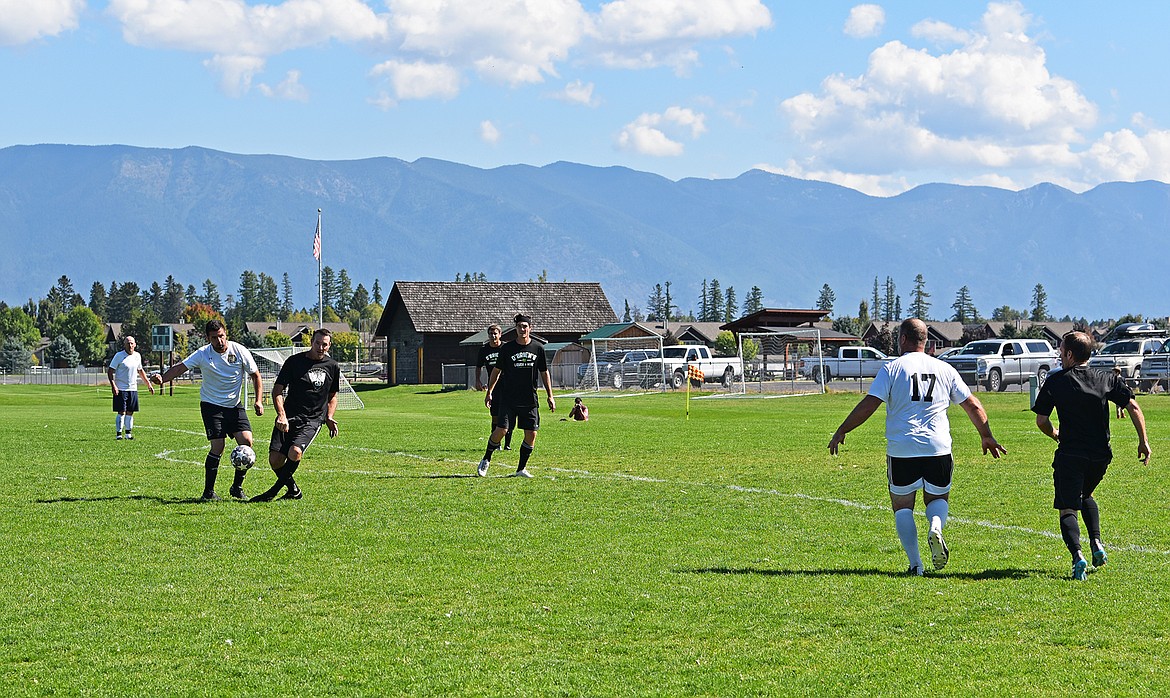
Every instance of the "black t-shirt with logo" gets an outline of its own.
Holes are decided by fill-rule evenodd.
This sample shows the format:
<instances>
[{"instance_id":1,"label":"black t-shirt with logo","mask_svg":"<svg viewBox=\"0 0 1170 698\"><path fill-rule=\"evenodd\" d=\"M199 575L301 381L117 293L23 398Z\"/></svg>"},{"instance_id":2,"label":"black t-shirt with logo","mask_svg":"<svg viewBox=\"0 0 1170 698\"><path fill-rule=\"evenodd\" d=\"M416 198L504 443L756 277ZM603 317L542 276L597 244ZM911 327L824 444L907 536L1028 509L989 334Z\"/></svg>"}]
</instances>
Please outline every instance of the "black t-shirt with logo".
<instances>
[{"instance_id":1,"label":"black t-shirt with logo","mask_svg":"<svg viewBox=\"0 0 1170 698\"><path fill-rule=\"evenodd\" d=\"M337 362L327 355L318 360L311 359L310 352L304 351L293 355L285 361L276 379L276 383L286 386L284 407L286 415L290 420L295 417L318 421L324 420L325 408L332 394L338 393L340 384L340 370Z\"/></svg>"},{"instance_id":2,"label":"black t-shirt with logo","mask_svg":"<svg viewBox=\"0 0 1170 698\"><path fill-rule=\"evenodd\" d=\"M504 345L493 347L486 343L479 350L476 367L477 371L481 368L487 368L487 379L490 380L491 370L497 367L498 363L499 354ZM504 380L502 374L497 384L497 391Z\"/></svg>"},{"instance_id":3,"label":"black t-shirt with logo","mask_svg":"<svg viewBox=\"0 0 1170 698\"><path fill-rule=\"evenodd\" d=\"M1126 405L1135 395L1120 376L1079 365L1073 368L1051 373L1040 390L1032 410L1037 414L1050 416L1054 408L1058 414L1059 444L1057 452L1067 455L1095 459L1107 459L1112 457L1110 442L1110 401L1120 406Z\"/></svg>"},{"instance_id":4,"label":"black t-shirt with logo","mask_svg":"<svg viewBox=\"0 0 1170 698\"><path fill-rule=\"evenodd\" d=\"M521 407L533 407L538 405L537 392L539 377L547 368L543 344L531 339L527 345L521 345L513 341L504 344L499 350L496 367L501 370L502 387L498 381L492 397L510 406Z\"/></svg>"}]
</instances>

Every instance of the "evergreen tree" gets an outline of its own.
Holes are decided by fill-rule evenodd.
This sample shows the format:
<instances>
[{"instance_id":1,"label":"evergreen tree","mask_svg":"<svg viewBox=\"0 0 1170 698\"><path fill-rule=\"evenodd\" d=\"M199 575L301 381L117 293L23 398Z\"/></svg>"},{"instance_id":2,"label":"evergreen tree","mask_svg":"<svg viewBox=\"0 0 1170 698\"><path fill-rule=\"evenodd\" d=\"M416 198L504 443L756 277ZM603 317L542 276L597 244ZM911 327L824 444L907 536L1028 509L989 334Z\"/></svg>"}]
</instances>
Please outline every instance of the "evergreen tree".
<instances>
[{"instance_id":1,"label":"evergreen tree","mask_svg":"<svg viewBox=\"0 0 1170 698\"><path fill-rule=\"evenodd\" d=\"M175 323L179 322L184 308L187 304L183 287L176 281L172 275L168 275L164 283L162 298L160 317L164 323Z\"/></svg>"},{"instance_id":2,"label":"evergreen tree","mask_svg":"<svg viewBox=\"0 0 1170 698\"><path fill-rule=\"evenodd\" d=\"M48 360L49 365L56 367L74 368L80 363L80 358L79 354L69 339L63 335L57 335L47 348L45 353Z\"/></svg>"},{"instance_id":3,"label":"evergreen tree","mask_svg":"<svg viewBox=\"0 0 1170 698\"><path fill-rule=\"evenodd\" d=\"M762 290L757 286L753 286L745 299L743 309L743 314L748 315L763 310Z\"/></svg>"},{"instance_id":4,"label":"evergreen tree","mask_svg":"<svg viewBox=\"0 0 1170 698\"><path fill-rule=\"evenodd\" d=\"M720 311L725 307L724 296L718 280L713 277L708 287L708 304L707 302L708 313L704 321L709 322L717 322L720 318Z\"/></svg>"},{"instance_id":5,"label":"evergreen tree","mask_svg":"<svg viewBox=\"0 0 1170 698\"><path fill-rule=\"evenodd\" d=\"M114 323L125 322L132 312L141 312L142 305L139 293L139 286L134 282L126 282L119 286L115 282L111 282L108 301L106 321Z\"/></svg>"},{"instance_id":6,"label":"evergreen tree","mask_svg":"<svg viewBox=\"0 0 1170 698\"><path fill-rule=\"evenodd\" d=\"M648 319L661 320L663 311L665 304L665 297L661 284L655 284L653 291L647 300L647 307Z\"/></svg>"},{"instance_id":7,"label":"evergreen tree","mask_svg":"<svg viewBox=\"0 0 1170 698\"><path fill-rule=\"evenodd\" d=\"M632 322L631 308L628 299L625 299L624 304L624 312L622 320L624 322Z\"/></svg>"},{"instance_id":8,"label":"evergreen tree","mask_svg":"<svg viewBox=\"0 0 1170 698\"><path fill-rule=\"evenodd\" d=\"M881 297L879 294L879 286L878 277L875 276L873 285L872 298L872 305L869 307L875 322L882 320L884 316L883 310L881 304Z\"/></svg>"},{"instance_id":9,"label":"evergreen tree","mask_svg":"<svg viewBox=\"0 0 1170 698\"><path fill-rule=\"evenodd\" d=\"M142 305L160 319L163 315L163 288L157 281L152 283L150 288L142 294Z\"/></svg>"},{"instance_id":10,"label":"evergreen tree","mask_svg":"<svg viewBox=\"0 0 1170 698\"><path fill-rule=\"evenodd\" d=\"M895 296L895 308L894 317L895 321L902 321L902 309L900 296Z\"/></svg>"},{"instance_id":11,"label":"evergreen tree","mask_svg":"<svg viewBox=\"0 0 1170 698\"><path fill-rule=\"evenodd\" d=\"M198 294L196 287L192 284L188 284L185 290L184 296L187 303L203 302L201 298Z\"/></svg>"},{"instance_id":12,"label":"evergreen tree","mask_svg":"<svg viewBox=\"0 0 1170 698\"><path fill-rule=\"evenodd\" d=\"M222 313L224 309L222 301L216 284L209 279L205 279L203 286L204 291L201 297L201 302L206 304L218 313Z\"/></svg>"},{"instance_id":13,"label":"evergreen tree","mask_svg":"<svg viewBox=\"0 0 1170 698\"><path fill-rule=\"evenodd\" d=\"M265 273L261 272L258 279L258 287L257 306L253 312L252 321L268 321L277 319L280 308L280 301L278 288L275 279Z\"/></svg>"},{"instance_id":14,"label":"evergreen tree","mask_svg":"<svg viewBox=\"0 0 1170 698\"><path fill-rule=\"evenodd\" d=\"M50 331L53 323L56 319L62 315L59 305L50 301L48 298L41 298L36 305L36 320L38 328L43 336L52 336Z\"/></svg>"},{"instance_id":15,"label":"evergreen tree","mask_svg":"<svg viewBox=\"0 0 1170 698\"><path fill-rule=\"evenodd\" d=\"M321 278L321 302L325 308L330 308L334 307L336 296L336 278L334 270L330 266L326 266L322 269Z\"/></svg>"},{"instance_id":16,"label":"evergreen tree","mask_svg":"<svg viewBox=\"0 0 1170 698\"><path fill-rule=\"evenodd\" d=\"M832 315L835 299L835 295L830 286L826 282L822 287L817 303L816 308L825 311L830 316Z\"/></svg>"},{"instance_id":17,"label":"evergreen tree","mask_svg":"<svg viewBox=\"0 0 1170 698\"><path fill-rule=\"evenodd\" d=\"M288 273L284 272L282 279L282 291L279 316L281 321L287 321L294 310L291 281Z\"/></svg>"},{"instance_id":18,"label":"evergreen tree","mask_svg":"<svg viewBox=\"0 0 1170 698\"><path fill-rule=\"evenodd\" d=\"M1034 322L1043 322L1052 321L1048 313L1047 304L1047 295L1043 285L1038 283L1033 289L1031 320Z\"/></svg>"},{"instance_id":19,"label":"evergreen tree","mask_svg":"<svg viewBox=\"0 0 1170 698\"><path fill-rule=\"evenodd\" d=\"M378 305L383 305L383 297L379 281L376 277L372 290L373 296L373 302ZM486 275L484 279L486 282Z\"/></svg>"},{"instance_id":20,"label":"evergreen tree","mask_svg":"<svg viewBox=\"0 0 1170 698\"><path fill-rule=\"evenodd\" d=\"M954 311L953 320L965 324L969 324L978 322L978 312L972 300L968 287L964 285L957 292L955 301L951 307Z\"/></svg>"},{"instance_id":21,"label":"evergreen tree","mask_svg":"<svg viewBox=\"0 0 1170 698\"><path fill-rule=\"evenodd\" d=\"M859 305L858 320L861 330L859 331L863 332L867 329L871 322L869 307L866 301L862 300Z\"/></svg>"},{"instance_id":22,"label":"evergreen tree","mask_svg":"<svg viewBox=\"0 0 1170 698\"><path fill-rule=\"evenodd\" d=\"M350 300L349 307L353 310L360 311L365 309L370 303L369 293L361 283L359 283Z\"/></svg>"},{"instance_id":23,"label":"evergreen tree","mask_svg":"<svg viewBox=\"0 0 1170 698\"><path fill-rule=\"evenodd\" d=\"M928 314L931 303L929 302L930 294L925 291L925 284L923 274L919 274L915 277L914 286L911 295L911 304L910 311L912 316L916 318L924 321L928 319Z\"/></svg>"},{"instance_id":24,"label":"evergreen tree","mask_svg":"<svg viewBox=\"0 0 1170 698\"><path fill-rule=\"evenodd\" d=\"M675 307L672 299L670 289L672 282L668 280L664 285L664 322L668 322L673 316L673 311Z\"/></svg>"},{"instance_id":25,"label":"evergreen tree","mask_svg":"<svg viewBox=\"0 0 1170 698\"><path fill-rule=\"evenodd\" d=\"M900 301L896 293L896 287L892 277L886 276L884 299L882 306L883 310L882 319L888 323L900 319L897 317L900 312Z\"/></svg>"},{"instance_id":26,"label":"evergreen tree","mask_svg":"<svg viewBox=\"0 0 1170 698\"><path fill-rule=\"evenodd\" d=\"M91 287L89 304L88 305L93 312L100 317L106 317L107 313L108 296L105 288L101 282L94 281Z\"/></svg>"},{"instance_id":27,"label":"evergreen tree","mask_svg":"<svg viewBox=\"0 0 1170 698\"><path fill-rule=\"evenodd\" d=\"M352 281L346 269L342 268L338 273L336 291L334 297L334 307L338 314L343 314L348 311L353 294L353 290Z\"/></svg>"},{"instance_id":28,"label":"evergreen tree","mask_svg":"<svg viewBox=\"0 0 1170 698\"><path fill-rule=\"evenodd\" d=\"M699 321L707 321L709 314L710 316L708 290L708 283L706 279L703 279L701 287L701 291L699 313Z\"/></svg>"},{"instance_id":29,"label":"evergreen tree","mask_svg":"<svg viewBox=\"0 0 1170 698\"><path fill-rule=\"evenodd\" d=\"M241 323L261 319L255 316L261 304L260 299L260 283L258 275L250 270L245 270L241 274L239 287L235 307L227 313L228 319Z\"/></svg>"},{"instance_id":30,"label":"evergreen tree","mask_svg":"<svg viewBox=\"0 0 1170 698\"><path fill-rule=\"evenodd\" d=\"M0 369L10 373L21 372L29 368L32 362L30 350L14 335L3 338L0 348Z\"/></svg>"},{"instance_id":31,"label":"evergreen tree","mask_svg":"<svg viewBox=\"0 0 1170 698\"><path fill-rule=\"evenodd\" d=\"M725 310L722 315L722 318L725 323L733 322L737 317L737 305L736 294L733 286L728 286L725 296Z\"/></svg>"}]
</instances>

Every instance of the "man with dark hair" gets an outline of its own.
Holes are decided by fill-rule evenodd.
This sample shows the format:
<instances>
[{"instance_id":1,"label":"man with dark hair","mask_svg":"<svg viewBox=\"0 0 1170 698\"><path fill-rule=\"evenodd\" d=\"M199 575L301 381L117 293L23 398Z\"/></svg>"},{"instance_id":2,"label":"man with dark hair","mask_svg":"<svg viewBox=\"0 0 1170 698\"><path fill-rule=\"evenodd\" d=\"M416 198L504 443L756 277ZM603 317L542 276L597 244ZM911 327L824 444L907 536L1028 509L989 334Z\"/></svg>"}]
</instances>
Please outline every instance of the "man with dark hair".
<instances>
[{"instance_id":1,"label":"man with dark hair","mask_svg":"<svg viewBox=\"0 0 1170 698\"><path fill-rule=\"evenodd\" d=\"M220 459L229 436L239 444L253 447L251 426L241 398L245 375L249 376L253 385L254 409L257 416L263 415L261 374L248 348L227 339L225 326L218 319L206 322L205 335L208 343L168 369L163 375L152 376L157 384L161 385L180 376L188 370L200 368L202 377L200 392L200 409L210 449L205 461L205 486L202 499L208 501L220 500L214 489ZM242 488L247 470L234 469L234 481L229 491L232 498L247 500Z\"/></svg>"},{"instance_id":2,"label":"man with dark hair","mask_svg":"<svg viewBox=\"0 0 1170 698\"><path fill-rule=\"evenodd\" d=\"M142 355L136 351L136 338L128 335L123 339L125 349L114 355L107 368L107 376L112 389L113 401L113 410L116 414L116 440L122 440L124 430L126 439L133 440L132 428L134 415L139 409L137 382L140 376L153 395L153 388L143 368Z\"/></svg>"},{"instance_id":3,"label":"man with dark hair","mask_svg":"<svg viewBox=\"0 0 1170 698\"><path fill-rule=\"evenodd\" d=\"M492 323L487 329L489 340L479 349L476 367L476 390L484 390L485 385L481 380L481 373L485 368L490 381L490 376L497 363L502 342L502 331L499 325ZM510 445L515 426L513 421L506 432L503 443L503 450L510 450ZM493 431L495 419L498 411L498 404L491 406L489 411L492 421Z\"/></svg>"},{"instance_id":4,"label":"man with dark hair","mask_svg":"<svg viewBox=\"0 0 1170 698\"><path fill-rule=\"evenodd\" d=\"M524 432L524 440L521 446L518 470L510 476L533 477L525 467L534 449L536 433L539 428L539 409L537 393L537 379L542 381L546 392L549 410L555 412L555 403L543 345L531 338L532 321L527 315L519 314L514 317L517 339L502 345L496 366L492 369L484 404L490 409L495 401L499 402L495 414L493 431L483 458L478 466L477 476L486 476L492 455L498 449L511 424L516 423ZM492 397L498 388L500 395Z\"/></svg>"},{"instance_id":5,"label":"man with dark hair","mask_svg":"<svg viewBox=\"0 0 1170 698\"><path fill-rule=\"evenodd\" d=\"M1098 569L1107 563L1107 555L1101 541L1099 506L1092 495L1104 476L1111 459L1109 401L1125 409L1135 427L1138 438L1138 458L1143 464L1148 463L1150 452L1144 416L1131 390L1120 376L1088 368L1093 342L1084 332L1070 332L1061 339L1060 354L1063 370L1050 375L1040 390L1033 408L1039 430L1058 443L1053 462L1054 508L1059 510L1061 536L1072 557L1072 578L1079 581L1087 579L1088 565L1081 548L1080 526L1077 516L1078 509L1089 534L1093 566ZM1053 409L1057 412L1060 429L1055 428L1050 418Z\"/></svg>"},{"instance_id":6,"label":"man with dark hair","mask_svg":"<svg viewBox=\"0 0 1170 698\"><path fill-rule=\"evenodd\" d=\"M334 418L340 382L340 370L337 362L327 355L331 346L331 332L323 327L313 332L310 350L294 354L284 362L272 388L272 404L277 414L270 442L269 463L278 480L269 490L252 498L252 502L269 502L285 487L289 489L282 499L302 499L303 493L293 478L305 451L319 432L322 422L327 426L330 439L338 434L338 425Z\"/></svg>"},{"instance_id":7,"label":"man with dark hair","mask_svg":"<svg viewBox=\"0 0 1170 698\"><path fill-rule=\"evenodd\" d=\"M847 433L863 424L881 404L886 403L887 470L888 486L895 519L895 529L909 561L908 575L922 575L924 571L914 515L916 491L922 488L926 515L929 522L928 542L934 568L940 571L947 563L950 554L942 533L948 516L953 464L947 408L953 403L961 406L980 435L983 453L997 458L1007 451L993 437L982 405L950 365L924 353L928 329L921 320L911 318L902 322L898 338L902 356L885 364L875 378L868 393L856 406L833 435L828 446L830 453L836 455Z\"/></svg>"}]
</instances>

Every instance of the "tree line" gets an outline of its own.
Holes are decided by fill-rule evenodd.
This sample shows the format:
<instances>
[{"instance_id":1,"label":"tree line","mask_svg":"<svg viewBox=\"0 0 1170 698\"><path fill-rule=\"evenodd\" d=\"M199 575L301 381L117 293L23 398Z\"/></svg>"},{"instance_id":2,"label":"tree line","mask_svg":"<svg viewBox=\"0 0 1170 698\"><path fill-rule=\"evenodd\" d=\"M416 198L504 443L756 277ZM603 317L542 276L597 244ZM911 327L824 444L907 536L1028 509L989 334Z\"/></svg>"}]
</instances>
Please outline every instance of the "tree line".
<instances>
[{"instance_id":1,"label":"tree line","mask_svg":"<svg viewBox=\"0 0 1170 698\"><path fill-rule=\"evenodd\" d=\"M763 297L761 287L753 286L745 298L741 309L734 287L730 286L724 292L717 278L702 281L697 313L693 306L684 314L675 302L671 292L672 282L656 283L647 300L645 313L636 305L631 305L628 299L625 300L623 322L635 322L646 321L661 322L665 319L674 322L731 322L741 317L763 310Z\"/></svg>"},{"instance_id":2,"label":"tree line","mask_svg":"<svg viewBox=\"0 0 1170 698\"><path fill-rule=\"evenodd\" d=\"M200 287L182 284L170 275L144 289L132 281L92 282L88 302L75 288L68 276L62 275L44 297L16 307L0 301L0 368L9 371L26 369L33 361L31 354L47 336L51 341L45 353L52 362L70 366L100 364L113 355L106 342L105 323L122 323L118 341L129 334L138 338L140 349L149 350L151 326L166 323L191 323L197 328L187 336L176 337L180 357L204 343L201 327L210 319L223 320L232 338L249 347L288 346L292 339L284 335L261 337L247 331L246 322L277 321L315 325L318 317L317 307L295 309L289 275L285 272L279 284L268 274L245 270L235 293L222 294L214 281L206 278ZM370 291L361 283L355 285L345 269L322 268L321 296L324 322L345 322L356 331L381 317L383 298L379 279L375 279ZM348 345L357 343L357 333L352 337L334 337L335 355L344 360Z\"/></svg>"}]
</instances>

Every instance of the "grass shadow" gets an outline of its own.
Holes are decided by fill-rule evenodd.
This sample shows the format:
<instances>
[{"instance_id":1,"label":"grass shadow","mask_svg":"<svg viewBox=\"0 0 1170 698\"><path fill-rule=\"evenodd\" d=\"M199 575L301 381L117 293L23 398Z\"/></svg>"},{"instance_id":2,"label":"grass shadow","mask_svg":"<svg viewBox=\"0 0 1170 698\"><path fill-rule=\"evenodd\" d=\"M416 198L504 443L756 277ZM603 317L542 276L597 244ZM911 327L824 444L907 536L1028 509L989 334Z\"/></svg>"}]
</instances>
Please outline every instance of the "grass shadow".
<instances>
[{"instance_id":1,"label":"grass shadow","mask_svg":"<svg viewBox=\"0 0 1170 698\"><path fill-rule=\"evenodd\" d=\"M51 499L44 499L34 500L38 504L59 504L105 502L114 501L148 501L163 505L173 505L206 504L215 503L215 501L206 501L199 497L183 498L170 498L146 495L125 495L123 496L84 497L63 497ZM222 499L223 503L237 500Z\"/></svg>"},{"instance_id":2,"label":"grass shadow","mask_svg":"<svg viewBox=\"0 0 1170 698\"><path fill-rule=\"evenodd\" d=\"M737 568L721 567L674 570L678 573L691 574L744 575L806 577L827 576L876 576L899 577L907 576L905 572L874 568L834 568L812 569L766 569L750 567ZM948 573L931 573L925 576L930 577L974 581L1013 579L1023 579L1034 576L1048 576L1048 571L1011 568L993 569L976 572Z\"/></svg>"}]
</instances>

